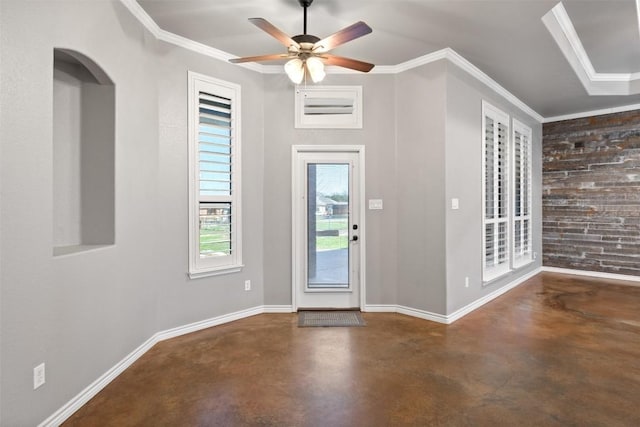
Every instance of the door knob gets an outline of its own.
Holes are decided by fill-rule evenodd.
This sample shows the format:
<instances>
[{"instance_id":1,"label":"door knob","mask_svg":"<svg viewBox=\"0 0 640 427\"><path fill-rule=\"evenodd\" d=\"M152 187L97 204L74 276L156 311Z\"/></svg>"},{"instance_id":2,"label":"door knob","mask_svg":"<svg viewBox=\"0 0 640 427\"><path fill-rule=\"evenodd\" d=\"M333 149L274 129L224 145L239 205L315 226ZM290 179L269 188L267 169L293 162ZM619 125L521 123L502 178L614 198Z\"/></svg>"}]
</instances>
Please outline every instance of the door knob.
<instances>
[{"instance_id":1,"label":"door knob","mask_svg":"<svg viewBox=\"0 0 640 427\"><path fill-rule=\"evenodd\" d=\"M351 240L353 241L357 241L358 240L358 236L353 236Z\"/></svg>"}]
</instances>

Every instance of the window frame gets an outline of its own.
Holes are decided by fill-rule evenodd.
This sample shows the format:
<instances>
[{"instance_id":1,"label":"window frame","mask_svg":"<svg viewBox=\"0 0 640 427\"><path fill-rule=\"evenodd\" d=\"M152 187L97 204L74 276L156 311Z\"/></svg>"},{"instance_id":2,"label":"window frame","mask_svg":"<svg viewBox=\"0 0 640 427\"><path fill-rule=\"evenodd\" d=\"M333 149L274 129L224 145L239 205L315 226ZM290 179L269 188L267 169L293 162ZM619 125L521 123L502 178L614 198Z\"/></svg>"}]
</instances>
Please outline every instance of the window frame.
<instances>
[{"instance_id":1,"label":"window frame","mask_svg":"<svg viewBox=\"0 0 640 427\"><path fill-rule=\"evenodd\" d=\"M513 268L519 268L533 262L532 235L532 133L532 129L513 117L512 122L512 135L511 133L512 157L512 193L511 197L514 209L512 213L512 239L513 239L511 259ZM526 180L526 200L523 200L523 193L521 189L520 197L521 214L517 215L515 208L518 202L516 194L516 170L525 166ZM520 254L516 254L516 225L518 221L527 221L528 226L526 231L528 236L527 243L527 250L521 250ZM518 133L527 139L526 148L526 164L516 162L516 134ZM524 236L524 226L522 225L520 236ZM523 205L527 208L526 213L523 214ZM523 179L521 179L521 188L523 185Z\"/></svg>"},{"instance_id":2,"label":"window frame","mask_svg":"<svg viewBox=\"0 0 640 427\"><path fill-rule=\"evenodd\" d=\"M240 85L228 82L201 74L188 71L188 139L189 195L189 259L188 274L191 279L238 272L242 270L242 239L241 172L241 89ZM200 92L205 92L214 96L229 99L231 103L231 189L229 196L201 196L200 191L199 143L198 140ZM231 203L231 255L204 258L200 257L200 203Z\"/></svg>"},{"instance_id":3,"label":"window frame","mask_svg":"<svg viewBox=\"0 0 640 427\"><path fill-rule=\"evenodd\" d=\"M511 135L510 116L487 102L483 100L482 105L482 175L482 280L484 284L503 276L511 271L511 223L512 219L511 210L511 175L510 171L511 161ZM505 148L506 169L502 174L505 187L503 191L506 205L505 210L507 218L498 218L499 214L496 204L498 197L494 203L494 218L488 218L486 209L487 197L486 191L487 185L486 173L487 169L486 154L486 146L487 118L491 119L497 125L501 123L506 127L505 134L506 139ZM505 244L504 251L507 261L487 267L487 224L505 224ZM497 231L494 231L494 259L498 256L499 249ZM495 178L498 169L494 166L494 194L497 194L497 185ZM494 150L494 165L497 164L497 150ZM498 134L494 131L494 145L496 145Z\"/></svg>"}]
</instances>

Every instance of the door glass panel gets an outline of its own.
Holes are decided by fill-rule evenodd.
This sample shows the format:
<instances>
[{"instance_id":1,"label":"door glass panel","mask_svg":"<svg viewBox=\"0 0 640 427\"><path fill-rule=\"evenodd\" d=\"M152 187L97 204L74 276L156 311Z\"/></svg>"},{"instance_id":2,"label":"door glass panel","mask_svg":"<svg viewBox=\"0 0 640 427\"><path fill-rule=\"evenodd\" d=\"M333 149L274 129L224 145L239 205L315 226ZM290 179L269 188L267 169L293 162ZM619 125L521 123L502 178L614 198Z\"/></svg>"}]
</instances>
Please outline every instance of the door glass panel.
<instances>
[{"instance_id":1,"label":"door glass panel","mask_svg":"<svg viewBox=\"0 0 640 427\"><path fill-rule=\"evenodd\" d=\"M307 198L308 202L307 211L307 289L326 289L349 288L349 164L331 163L308 163L307 168Z\"/></svg>"}]
</instances>

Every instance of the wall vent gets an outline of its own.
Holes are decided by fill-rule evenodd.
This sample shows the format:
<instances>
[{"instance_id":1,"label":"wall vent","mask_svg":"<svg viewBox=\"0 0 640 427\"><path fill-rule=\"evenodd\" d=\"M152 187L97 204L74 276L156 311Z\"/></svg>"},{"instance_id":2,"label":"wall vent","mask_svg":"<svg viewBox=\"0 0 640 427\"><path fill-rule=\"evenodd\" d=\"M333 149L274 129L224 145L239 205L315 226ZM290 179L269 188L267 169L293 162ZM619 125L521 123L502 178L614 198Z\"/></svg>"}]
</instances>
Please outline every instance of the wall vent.
<instances>
[{"instance_id":1,"label":"wall vent","mask_svg":"<svg viewBox=\"0 0 640 427\"><path fill-rule=\"evenodd\" d=\"M362 86L316 86L297 89L295 93L295 128L362 128Z\"/></svg>"}]
</instances>

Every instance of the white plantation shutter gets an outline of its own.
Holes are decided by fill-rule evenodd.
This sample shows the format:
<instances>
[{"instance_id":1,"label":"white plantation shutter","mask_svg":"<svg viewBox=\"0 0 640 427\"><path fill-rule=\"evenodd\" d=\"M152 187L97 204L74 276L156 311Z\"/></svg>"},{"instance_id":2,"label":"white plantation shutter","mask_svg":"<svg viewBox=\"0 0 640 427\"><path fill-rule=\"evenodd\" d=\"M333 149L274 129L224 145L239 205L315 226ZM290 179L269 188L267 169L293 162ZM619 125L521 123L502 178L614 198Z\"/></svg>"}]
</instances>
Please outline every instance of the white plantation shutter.
<instances>
[{"instance_id":1,"label":"white plantation shutter","mask_svg":"<svg viewBox=\"0 0 640 427\"><path fill-rule=\"evenodd\" d=\"M233 220L232 211L232 137L231 114L232 108L230 99L219 97L207 92L199 91L198 96L198 158L199 180L199 224L200 228L199 239L199 253L201 258L226 256L231 255L234 249L232 239Z\"/></svg>"},{"instance_id":2,"label":"white plantation shutter","mask_svg":"<svg viewBox=\"0 0 640 427\"><path fill-rule=\"evenodd\" d=\"M490 281L509 270L509 223L510 219L509 202L509 116L487 103L483 102L483 204L484 208L483 225L483 281Z\"/></svg>"},{"instance_id":3,"label":"white plantation shutter","mask_svg":"<svg viewBox=\"0 0 640 427\"><path fill-rule=\"evenodd\" d=\"M513 266L517 267L532 261L531 226L531 214L532 196L531 192L532 172L531 141L532 129L514 119L512 139L513 149Z\"/></svg>"},{"instance_id":4,"label":"white plantation shutter","mask_svg":"<svg viewBox=\"0 0 640 427\"><path fill-rule=\"evenodd\" d=\"M194 73L189 73L190 119L190 170L192 178L190 185L190 277L196 277L224 272L239 271L241 266L240 211L240 137L239 118L240 88L236 85Z\"/></svg>"}]
</instances>

